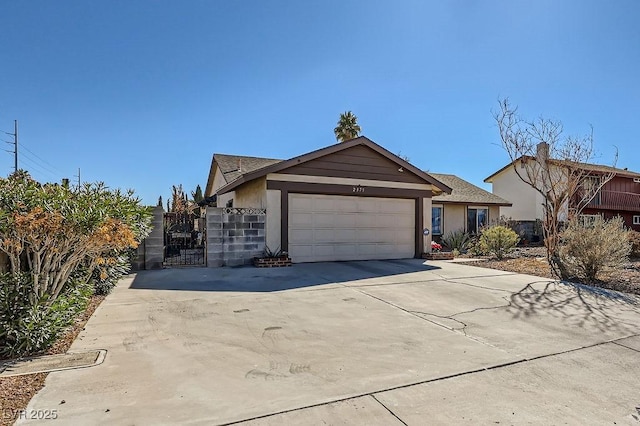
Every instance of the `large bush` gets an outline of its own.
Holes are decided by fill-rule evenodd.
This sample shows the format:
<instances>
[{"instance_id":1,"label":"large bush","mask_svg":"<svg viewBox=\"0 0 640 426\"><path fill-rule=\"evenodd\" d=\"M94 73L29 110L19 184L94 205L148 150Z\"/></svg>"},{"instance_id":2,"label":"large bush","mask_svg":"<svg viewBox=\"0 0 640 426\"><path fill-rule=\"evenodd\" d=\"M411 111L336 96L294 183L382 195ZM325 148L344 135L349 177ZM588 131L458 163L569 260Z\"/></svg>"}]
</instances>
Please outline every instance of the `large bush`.
<instances>
[{"instance_id":1,"label":"large bush","mask_svg":"<svg viewBox=\"0 0 640 426\"><path fill-rule=\"evenodd\" d=\"M56 339L73 321L76 316L85 309L90 296L93 292L92 284L84 282L78 282L67 287L63 293L59 295L53 303L48 303L48 299L33 300L31 276L27 274L9 274L0 275L0 357L11 357L37 353L46 350Z\"/></svg>"},{"instance_id":2,"label":"large bush","mask_svg":"<svg viewBox=\"0 0 640 426\"><path fill-rule=\"evenodd\" d=\"M488 253L493 255L497 258L500 259L517 245L519 238L517 233L511 229L501 225L497 225L483 230L478 242Z\"/></svg>"},{"instance_id":3,"label":"large bush","mask_svg":"<svg viewBox=\"0 0 640 426\"><path fill-rule=\"evenodd\" d=\"M622 267L627 260L631 250L631 245L629 241L628 232L624 227L624 220L619 216L610 220L605 220L598 216L593 222L587 225L577 220L571 220L561 236L560 255L562 263L569 277L584 279L592 281L596 279L598 273L606 269L616 269Z\"/></svg>"},{"instance_id":4,"label":"large bush","mask_svg":"<svg viewBox=\"0 0 640 426\"><path fill-rule=\"evenodd\" d=\"M102 259L114 257L136 246L150 232L150 213L130 191L111 190L103 184L87 184L73 191L63 186L37 183L24 172L19 172L6 179L0 179L0 250L9 258L9 275L3 278L2 295L4 301L0 307L0 318L5 318L7 330L0 337L0 351L20 355L41 350L53 341L60 330L66 326L78 307L82 307L82 297L78 294L85 294L86 284ZM17 336L24 336L17 340L28 343L16 343Z\"/></svg>"},{"instance_id":5,"label":"large bush","mask_svg":"<svg viewBox=\"0 0 640 426\"><path fill-rule=\"evenodd\" d=\"M640 258L640 232L634 230L630 230L628 234L629 241L631 244L631 251L630 256L637 258Z\"/></svg>"}]
</instances>

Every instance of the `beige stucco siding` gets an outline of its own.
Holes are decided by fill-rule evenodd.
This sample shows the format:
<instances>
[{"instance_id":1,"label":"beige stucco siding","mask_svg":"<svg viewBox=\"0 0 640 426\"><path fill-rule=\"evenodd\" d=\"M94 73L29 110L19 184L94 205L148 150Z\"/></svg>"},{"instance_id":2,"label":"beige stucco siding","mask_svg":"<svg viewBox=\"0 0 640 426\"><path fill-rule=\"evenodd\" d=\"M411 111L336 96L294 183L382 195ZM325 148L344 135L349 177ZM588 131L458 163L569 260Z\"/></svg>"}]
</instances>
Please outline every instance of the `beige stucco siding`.
<instances>
[{"instance_id":1,"label":"beige stucco siding","mask_svg":"<svg viewBox=\"0 0 640 426\"><path fill-rule=\"evenodd\" d=\"M233 205L234 207L249 208L267 208L267 201L266 178L263 177L247 183L236 188Z\"/></svg>"},{"instance_id":2,"label":"beige stucco siding","mask_svg":"<svg viewBox=\"0 0 640 426\"><path fill-rule=\"evenodd\" d=\"M466 205L450 204L444 204L444 208L443 229L443 236L451 232L459 230L465 230L466 224Z\"/></svg>"},{"instance_id":3,"label":"beige stucco siding","mask_svg":"<svg viewBox=\"0 0 640 426\"><path fill-rule=\"evenodd\" d=\"M527 184L521 180L511 166L493 178L492 185L492 192L497 195L511 202L513 207L502 207L501 213L508 218L515 220L527 221L542 217L542 202L540 194ZM491 216L491 221L495 218Z\"/></svg>"},{"instance_id":4,"label":"beige stucco siding","mask_svg":"<svg viewBox=\"0 0 640 426\"><path fill-rule=\"evenodd\" d=\"M216 170L214 176L213 182L210 193L206 193L205 196L206 197L210 196L216 193L216 191L227 183L222 174L219 168L216 167Z\"/></svg>"},{"instance_id":5,"label":"beige stucco siding","mask_svg":"<svg viewBox=\"0 0 640 426\"><path fill-rule=\"evenodd\" d=\"M501 215L501 207L499 206L490 206L489 209L489 224L492 225L496 223L499 219Z\"/></svg>"}]
</instances>

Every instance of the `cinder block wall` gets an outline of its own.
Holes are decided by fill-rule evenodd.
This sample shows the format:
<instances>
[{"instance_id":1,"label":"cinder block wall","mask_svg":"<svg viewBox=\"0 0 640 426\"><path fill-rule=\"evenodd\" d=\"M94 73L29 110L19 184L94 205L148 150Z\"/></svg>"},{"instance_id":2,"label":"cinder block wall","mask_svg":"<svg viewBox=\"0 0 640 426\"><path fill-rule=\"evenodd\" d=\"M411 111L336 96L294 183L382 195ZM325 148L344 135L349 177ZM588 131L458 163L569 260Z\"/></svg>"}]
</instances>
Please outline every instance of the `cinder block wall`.
<instances>
[{"instance_id":1,"label":"cinder block wall","mask_svg":"<svg viewBox=\"0 0 640 426\"><path fill-rule=\"evenodd\" d=\"M223 263L227 266L234 266L251 263L253 258L262 255L265 248L266 236L265 228L266 220L266 214L239 213L243 209L223 209L222 233L223 245Z\"/></svg>"},{"instance_id":2,"label":"cinder block wall","mask_svg":"<svg viewBox=\"0 0 640 426\"><path fill-rule=\"evenodd\" d=\"M131 262L131 270L136 271L145 270L145 239L139 245L136 250L135 256Z\"/></svg>"},{"instance_id":3,"label":"cinder block wall","mask_svg":"<svg viewBox=\"0 0 640 426\"><path fill-rule=\"evenodd\" d=\"M144 269L148 270L153 269L162 269L164 258L164 231L163 227L164 211L161 206L156 206L153 211L152 230L150 234L146 239L144 243Z\"/></svg>"},{"instance_id":4,"label":"cinder block wall","mask_svg":"<svg viewBox=\"0 0 640 426\"><path fill-rule=\"evenodd\" d=\"M223 208L213 207L206 207L206 259L207 267L219 267L224 265L223 252Z\"/></svg>"}]
</instances>

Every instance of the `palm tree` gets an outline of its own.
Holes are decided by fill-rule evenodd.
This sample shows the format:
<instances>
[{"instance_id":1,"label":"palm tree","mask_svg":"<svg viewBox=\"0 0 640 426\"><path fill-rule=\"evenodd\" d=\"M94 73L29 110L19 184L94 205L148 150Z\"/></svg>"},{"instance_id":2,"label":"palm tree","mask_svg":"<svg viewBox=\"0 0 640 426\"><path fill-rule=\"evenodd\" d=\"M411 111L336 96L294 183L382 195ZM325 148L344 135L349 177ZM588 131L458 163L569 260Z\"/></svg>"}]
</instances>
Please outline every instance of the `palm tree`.
<instances>
[{"instance_id":1,"label":"palm tree","mask_svg":"<svg viewBox=\"0 0 640 426\"><path fill-rule=\"evenodd\" d=\"M344 142L351 139L358 137L361 130L360 126L357 123L357 117L350 111L341 114L337 126L334 131L336 138L339 142Z\"/></svg>"}]
</instances>

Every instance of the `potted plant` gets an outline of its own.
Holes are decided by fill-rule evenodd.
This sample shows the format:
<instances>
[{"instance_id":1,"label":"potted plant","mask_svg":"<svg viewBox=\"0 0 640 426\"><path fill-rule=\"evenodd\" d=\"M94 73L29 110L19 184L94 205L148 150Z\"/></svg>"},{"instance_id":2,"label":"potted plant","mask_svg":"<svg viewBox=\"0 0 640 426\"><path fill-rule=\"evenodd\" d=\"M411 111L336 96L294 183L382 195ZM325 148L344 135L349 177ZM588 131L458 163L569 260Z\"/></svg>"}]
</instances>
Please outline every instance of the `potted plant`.
<instances>
[{"instance_id":1,"label":"potted plant","mask_svg":"<svg viewBox=\"0 0 640 426\"><path fill-rule=\"evenodd\" d=\"M253 262L254 266L259 267L286 267L292 265L291 259L286 251L282 250L278 247L276 250L272 250L266 245L262 257L254 257Z\"/></svg>"},{"instance_id":2,"label":"potted plant","mask_svg":"<svg viewBox=\"0 0 640 426\"><path fill-rule=\"evenodd\" d=\"M424 253L422 258L433 260L451 260L455 257L453 252L442 252L442 245L432 240L431 245L431 253Z\"/></svg>"}]
</instances>

